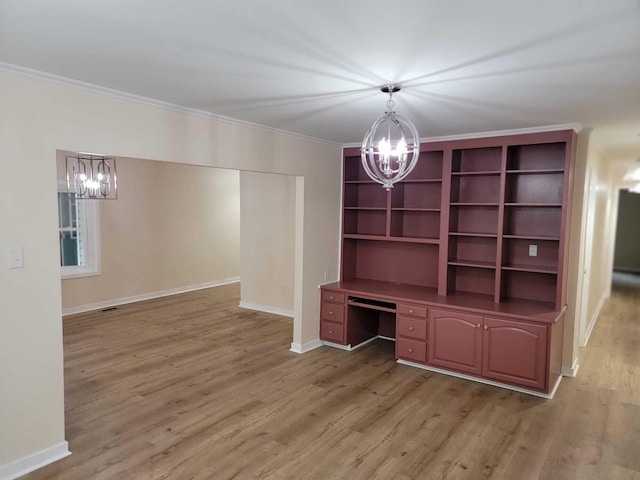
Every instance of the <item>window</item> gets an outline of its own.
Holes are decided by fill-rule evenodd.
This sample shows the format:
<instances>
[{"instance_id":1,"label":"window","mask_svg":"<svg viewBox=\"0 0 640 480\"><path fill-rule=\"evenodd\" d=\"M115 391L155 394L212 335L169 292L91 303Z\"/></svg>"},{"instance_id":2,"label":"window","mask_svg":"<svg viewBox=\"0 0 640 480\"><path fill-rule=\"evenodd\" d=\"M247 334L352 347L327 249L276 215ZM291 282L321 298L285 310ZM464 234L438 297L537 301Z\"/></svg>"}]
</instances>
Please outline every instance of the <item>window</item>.
<instances>
[{"instance_id":1,"label":"window","mask_svg":"<svg viewBox=\"0 0 640 480\"><path fill-rule=\"evenodd\" d=\"M70 278L95 275L99 275L98 234L96 200L78 200L75 194L59 191L58 196L59 230L60 261L62 278Z\"/></svg>"}]
</instances>

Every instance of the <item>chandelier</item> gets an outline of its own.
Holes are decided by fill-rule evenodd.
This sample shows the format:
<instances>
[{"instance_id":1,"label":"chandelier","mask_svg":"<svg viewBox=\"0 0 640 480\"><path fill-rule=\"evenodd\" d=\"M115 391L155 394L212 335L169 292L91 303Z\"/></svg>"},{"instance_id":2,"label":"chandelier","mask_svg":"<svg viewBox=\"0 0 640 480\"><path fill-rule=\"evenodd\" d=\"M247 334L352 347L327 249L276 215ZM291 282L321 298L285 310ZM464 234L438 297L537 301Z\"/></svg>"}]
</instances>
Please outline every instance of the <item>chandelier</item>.
<instances>
[{"instance_id":1,"label":"chandelier","mask_svg":"<svg viewBox=\"0 0 640 480\"><path fill-rule=\"evenodd\" d=\"M420 140L417 130L411 121L393 111L394 103L392 96L402 88L398 85L391 84L380 87L381 92L390 94L386 105L387 111L375 121L366 134L361 147L361 159L364 170L371 179L380 184L389 191L394 184L403 180L415 167L419 158Z\"/></svg>"},{"instance_id":2,"label":"chandelier","mask_svg":"<svg viewBox=\"0 0 640 480\"><path fill-rule=\"evenodd\" d=\"M116 158L86 154L82 154L75 156L66 156L66 166L67 192L75 194L76 198L81 199L117 199Z\"/></svg>"}]
</instances>

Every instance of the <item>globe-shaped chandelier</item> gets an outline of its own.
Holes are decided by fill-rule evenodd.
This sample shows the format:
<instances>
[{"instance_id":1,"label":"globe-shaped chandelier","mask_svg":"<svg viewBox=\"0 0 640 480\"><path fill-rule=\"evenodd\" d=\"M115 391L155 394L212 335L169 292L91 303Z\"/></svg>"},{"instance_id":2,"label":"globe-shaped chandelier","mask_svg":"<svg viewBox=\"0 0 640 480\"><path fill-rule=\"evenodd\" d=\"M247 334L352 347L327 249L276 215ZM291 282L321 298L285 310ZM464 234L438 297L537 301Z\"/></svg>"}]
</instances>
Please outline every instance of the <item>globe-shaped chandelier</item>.
<instances>
[{"instance_id":1,"label":"globe-shaped chandelier","mask_svg":"<svg viewBox=\"0 0 640 480\"><path fill-rule=\"evenodd\" d=\"M388 93L387 111L375 121L366 134L361 147L361 159L364 170L372 180L382 185L385 189L390 190L394 184L406 178L415 167L419 158L420 142L419 135L415 126L411 121L393 111L394 103L392 96L402 88L398 84L383 85L380 89L383 93Z\"/></svg>"}]
</instances>

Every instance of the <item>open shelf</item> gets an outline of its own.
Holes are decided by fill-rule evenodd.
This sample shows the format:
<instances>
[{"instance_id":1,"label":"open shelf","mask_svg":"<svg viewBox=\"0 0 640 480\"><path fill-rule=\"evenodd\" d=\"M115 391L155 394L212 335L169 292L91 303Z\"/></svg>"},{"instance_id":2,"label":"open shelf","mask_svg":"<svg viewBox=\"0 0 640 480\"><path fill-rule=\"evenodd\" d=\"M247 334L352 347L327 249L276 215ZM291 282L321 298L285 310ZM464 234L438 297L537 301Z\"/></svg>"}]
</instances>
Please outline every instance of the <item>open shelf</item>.
<instances>
[{"instance_id":1,"label":"open shelf","mask_svg":"<svg viewBox=\"0 0 640 480\"><path fill-rule=\"evenodd\" d=\"M352 183L348 184L345 184L344 195L344 208L355 207L382 208L386 208L387 202L387 192L382 186L376 183Z\"/></svg>"},{"instance_id":2,"label":"open shelf","mask_svg":"<svg viewBox=\"0 0 640 480\"><path fill-rule=\"evenodd\" d=\"M557 269L541 267L537 267L526 265L517 265L503 265L501 269L506 270L526 272L540 273L547 274L553 274L553 275L557 274Z\"/></svg>"},{"instance_id":3,"label":"open shelf","mask_svg":"<svg viewBox=\"0 0 640 480\"><path fill-rule=\"evenodd\" d=\"M447 294L462 293L468 293L482 295L493 298L495 277L496 273L495 268L477 267L479 266L448 265L447 290Z\"/></svg>"},{"instance_id":4,"label":"open shelf","mask_svg":"<svg viewBox=\"0 0 640 480\"><path fill-rule=\"evenodd\" d=\"M560 170L565 168L566 146L565 142L556 142L554 143L542 143L519 145L509 146L507 152L507 170L539 170L543 169L550 170Z\"/></svg>"},{"instance_id":5,"label":"open shelf","mask_svg":"<svg viewBox=\"0 0 640 480\"><path fill-rule=\"evenodd\" d=\"M369 240L351 239L344 237L342 256L343 260L342 280L362 279L382 281L424 287L436 288L438 275L438 256L439 248L437 244Z\"/></svg>"},{"instance_id":6,"label":"open shelf","mask_svg":"<svg viewBox=\"0 0 640 480\"><path fill-rule=\"evenodd\" d=\"M391 193L391 208L409 208L432 209L440 209L441 205L441 197L442 187L441 183L430 182L426 183L420 182L416 182L410 183L402 182L395 185Z\"/></svg>"},{"instance_id":7,"label":"open shelf","mask_svg":"<svg viewBox=\"0 0 640 480\"><path fill-rule=\"evenodd\" d=\"M437 211L413 210L392 210L391 215L390 232L390 236L395 237L404 237L425 238L438 239L440 234L440 213Z\"/></svg>"},{"instance_id":8,"label":"open shelf","mask_svg":"<svg viewBox=\"0 0 640 480\"><path fill-rule=\"evenodd\" d=\"M504 269L528 271L533 271L543 273L556 273L558 268L559 256L559 241L505 238L503 241L502 258L502 265ZM531 246L535 246L536 256L530 256L529 251Z\"/></svg>"},{"instance_id":9,"label":"open shelf","mask_svg":"<svg viewBox=\"0 0 640 480\"><path fill-rule=\"evenodd\" d=\"M443 174L443 151L421 151L417 165L404 181L405 182L441 181Z\"/></svg>"},{"instance_id":10,"label":"open shelf","mask_svg":"<svg viewBox=\"0 0 640 480\"><path fill-rule=\"evenodd\" d=\"M387 285L401 285L403 289L419 288L432 290L448 303L481 304L490 309L493 304L511 305L514 313L522 304L561 309L565 295L563 261L566 248L564 219L568 218L567 201L574 133L568 131L424 143L416 167L407 178L388 191L367 176L361 164L360 150L356 147L345 149L343 179L342 281L381 282Z\"/></svg>"},{"instance_id":11,"label":"open shelf","mask_svg":"<svg viewBox=\"0 0 640 480\"><path fill-rule=\"evenodd\" d=\"M557 283L557 275L546 273L541 273L526 271L503 270L501 273L501 299L522 300L538 301L544 303L555 303Z\"/></svg>"},{"instance_id":12,"label":"open shelf","mask_svg":"<svg viewBox=\"0 0 640 480\"><path fill-rule=\"evenodd\" d=\"M448 262L451 264L487 266L495 268L496 264L497 246L497 242L496 237L472 237L461 236L450 238L449 242L448 257Z\"/></svg>"},{"instance_id":13,"label":"open shelf","mask_svg":"<svg viewBox=\"0 0 640 480\"><path fill-rule=\"evenodd\" d=\"M477 268L496 269L495 263L491 262L469 261L449 261L448 263L449 265L458 266L472 267Z\"/></svg>"},{"instance_id":14,"label":"open shelf","mask_svg":"<svg viewBox=\"0 0 640 480\"><path fill-rule=\"evenodd\" d=\"M541 169L519 170L507 170L506 173L509 174L517 174L521 175L536 174L544 174L559 173L563 173L564 169L557 168L559 169Z\"/></svg>"},{"instance_id":15,"label":"open shelf","mask_svg":"<svg viewBox=\"0 0 640 480\"><path fill-rule=\"evenodd\" d=\"M512 206L505 209L504 216L504 234L509 236L540 237L548 237L559 238L561 231L561 207L538 207Z\"/></svg>"},{"instance_id":16,"label":"open shelf","mask_svg":"<svg viewBox=\"0 0 640 480\"><path fill-rule=\"evenodd\" d=\"M343 230L344 234L373 235L384 236L386 233L386 209L345 209L343 216Z\"/></svg>"},{"instance_id":17,"label":"open shelf","mask_svg":"<svg viewBox=\"0 0 640 480\"><path fill-rule=\"evenodd\" d=\"M564 177L564 173L543 173L535 174L534 173L523 175L509 175L506 182L505 203L512 203L551 204L562 204Z\"/></svg>"},{"instance_id":18,"label":"open shelf","mask_svg":"<svg viewBox=\"0 0 640 480\"><path fill-rule=\"evenodd\" d=\"M497 235L498 214L498 206L466 205L464 206L453 206L450 208L449 229L450 233L488 234L493 235Z\"/></svg>"},{"instance_id":19,"label":"open shelf","mask_svg":"<svg viewBox=\"0 0 640 480\"><path fill-rule=\"evenodd\" d=\"M497 204L500 200L500 177L493 175L488 176L484 175L469 176L453 177L451 181L451 195L450 200L452 204L459 203L492 203Z\"/></svg>"},{"instance_id":20,"label":"open shelf","mask_svg":"<svg viewBox=\"0 0 640 480\"><path fill-rule=\"evenodd\" d=\"M473 148L454 150L452 161L452 175L456 172L476 172L489 173L501 170L502 156L502 147L486 147L484 148Z\"/></svg>"},{"instance_id":21,"label":"open shelf","mask_svg":"<svg viewBox=\"0 0 640 480\"><path fill-rule=\"evenodd\" d=\"M505 239L515 239L532 240L551 241L558 242L560 237L554 236L529 235L510 235L506 234L502 236Z\"/></svg>"}]
</instances>

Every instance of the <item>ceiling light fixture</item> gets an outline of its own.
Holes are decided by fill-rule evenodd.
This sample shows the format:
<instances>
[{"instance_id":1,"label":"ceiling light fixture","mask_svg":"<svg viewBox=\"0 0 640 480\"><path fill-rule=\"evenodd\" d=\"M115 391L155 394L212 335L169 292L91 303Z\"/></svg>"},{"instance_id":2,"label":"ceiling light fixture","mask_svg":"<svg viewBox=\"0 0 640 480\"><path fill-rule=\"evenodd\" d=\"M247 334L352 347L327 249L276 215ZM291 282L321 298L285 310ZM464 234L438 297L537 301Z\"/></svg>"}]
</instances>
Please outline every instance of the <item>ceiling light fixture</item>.
<instances>
[{"instance_id":1,"label":"ceiling light fixture","mask_svg":"<svg viewBox=\"0 0 640 480\"><path fill-rule=\"evenodd\" d=\"M381 92L390 94L386 105L387 111L375 121L366 134L361 147L361 159L364 170L371 179L380 184L389 191L394 184L403 180L415 167L419 158L420 140L416 127L411 121L393 111L394 103L392 95L402 89L399 85L391 84L380 87Z\"/></svg>"},{"instance_id":2,"label":"ceiling light fixture","mask_svg":"<svg viewBox=\"0 0 640 480\"><path fill-rule=\"evenodd\" d=\"M82 154L75 156L66 156L67 193L75 194L77 199L117 199L116 158L94 155L86 155Z\"/></svg>"}]
</instances>

